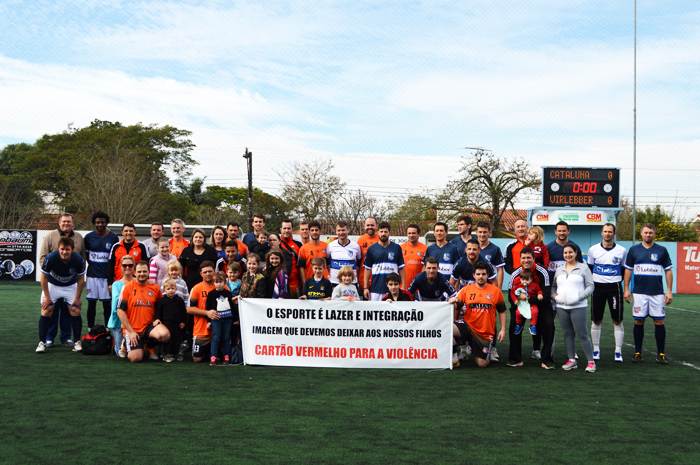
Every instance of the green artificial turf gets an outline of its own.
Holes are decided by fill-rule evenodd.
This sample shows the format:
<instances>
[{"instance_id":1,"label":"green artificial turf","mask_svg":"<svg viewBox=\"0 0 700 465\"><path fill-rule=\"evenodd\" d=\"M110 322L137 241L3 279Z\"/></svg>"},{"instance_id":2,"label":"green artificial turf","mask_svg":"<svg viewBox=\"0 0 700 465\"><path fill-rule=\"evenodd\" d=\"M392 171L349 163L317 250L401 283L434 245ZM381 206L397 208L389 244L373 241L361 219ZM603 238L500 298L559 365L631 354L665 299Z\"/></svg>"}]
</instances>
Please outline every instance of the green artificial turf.
<instances>
[{"instance_id":1,"label":"green artificial turf","mask_svg":"<svg viewBox=\"0 0 700 465\"><path fill-rule=\"evenodd\" d=\"M0 289L0 416L0 461L4 463L154 463L467 463L484 464L545 463L549 464L700 463L700 357L695 344L700 328L700 297L679 295L667 312L667 355L673 360L667 367L654 363L655 355L646 351L643 364L630 364L633 348L625 346L623 364L613 363L613 333L608 314L603 325L602 353L597 372L545 370L527 356L523 368L510 368L501 363L479 371L470 360L454 371L327 369L242 366L210 368L207 364L149 362L133 365L114 356L85 356L58 346L41 355L33 353L38 341L39 286L35 284L1 284ZM555 360L558 366L565 361L562 333L558 330ZM652 324L648 322L644 348L656 352ZM632 318L626 318L626 342L632 344ZM507 353L507 343L500 345L502 360ZM529 348L529 338L523 338L523 349Z\"/></svg>"}]
</instances>

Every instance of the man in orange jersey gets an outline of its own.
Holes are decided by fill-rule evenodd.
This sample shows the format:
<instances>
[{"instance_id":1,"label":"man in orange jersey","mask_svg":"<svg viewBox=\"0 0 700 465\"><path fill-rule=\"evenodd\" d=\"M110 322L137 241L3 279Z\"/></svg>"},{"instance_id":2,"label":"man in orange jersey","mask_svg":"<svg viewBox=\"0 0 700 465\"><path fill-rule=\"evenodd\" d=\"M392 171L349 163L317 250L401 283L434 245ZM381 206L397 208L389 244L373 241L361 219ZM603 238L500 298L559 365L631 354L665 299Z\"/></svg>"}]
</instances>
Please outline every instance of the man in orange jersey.
<instances>
[{"instance_id":1,"label":"man in orange jersey","mask_svg":"<svg viewBox=\"0 0 700 465\"><path fill-rule=\"evenodd\" d=\"M228 237L227 241L236 241L238 246L238 252L242 257L246 258L249 252L248 248L242 241L238 240L240 232L240 228L239 223L232 221L227 224L227 233Z\"/></svg>"},{"instance_id":2,"label":"man in orange jersey","mask_svg":"<svg viewBox=\"0 0 700 465\"><path fill-rule=\"evenodd\" d=\"M453 326L453 367L458 367L460 363L458 356L458 343L464 343L470 346L478 367L483 368L489 365L490 361L491 349L494 343L496 324L496 312L498 315L501 329L498 334L498 342L503 342L506 334L506 307L501 290L487 282L489 269L485 262L479 261L474 266L474 273L475 283L464 286L456 296L448 300L455 305L455 320L457 320L460 308L466 307L462 320L457 321Z\"/></svg>"},{"instance_id":3,"label":"man in orange jersey","mask_svg":"<svg viewBox=\"0 0 700 465\"><path fill-rule=\"evenodd\" d=\"M314 220L308 223L309 233L309 241L300 248L299 252L298 263L299 279L301 283L305 283L306 279L314 276L313 268L311 263L314 258L327 258L327 243L320 241L320 235L321 227L319 222ZM328 279L329 275L327 267L324 271L324 277Z\"/></svg>"},{"instance_id":4,"label":"man in orange jersey","mask_svg":"<svg viewBox=\"0 0 700 465\"><path fill-rule=\"evenodd\" d=\"M171 231L172 237L169 242L170 242L170 253L174 255L179 259L180 256L183 250L189 245L189 241L183 237L185 230L185 224L183 220L179 219L174 219L171 223Z\"/></svg>"},{"instance_id":5,"label":"man in orange jersey","mask_svg":"<svg viewBox=\"0 0 700 465\"><path fill-rule=\"evenodd\" d=\"M159 320L154 320L155 308L162 295L159 286L155 284L148 284L149 271L149 262L142 260L135 265L135 279L124 286L120 295L117 314L123 326L128 359L133 363L143 361L145 354L145 349L150 349L157 344L169 341L170 333L165 325L161 324Z\"/></svg>"},{"instance_id":6,"label":"man in orange jersey","mask_svg":"<svg viewBox=\"0 0 700 465\"><path fill-rule=\"evenodd\" d=\"M300 280L298 265L298 258L300 249L303 244L293 239L293 224L291 219L286 219L282 221L280 229L280 248L289 252L292 256L292 269L288 270L289 278L288 282L289 292L287 296L288 299L296 299L301 293L301 288L303 281Z\"/></svg>"},{"instance_id":7,"label":"man in orange jersey","mask_svg":"<svg viewBox=\"0 0 700 465\"><path fill-rule=\"evenodd\" d=\"M203 281L193 287L190 294L190 305L187 309L188 313L194 316L192 351L193 361L197 363L206 360L210 357L210 347L212 332L208 325L208 319L213 320L218 320L219 316L216 310L206 310L206 304L208 293L215 289L214 278L214 272L215 264L208 260L201 263L199 270L202 277Z\"/></svg>"},{"instance_id":8,"label":"man in orange jersey","mask_svg":"<svg viewBox=\"0 0 700 465\"><path fill-rule=\"evenodd\" d=\"M380 241L377 232L377 223L375 217L367 217L364 224L365 234L358 238L357 242L362 252L362 261L358 270L358 280L361 294L363 291L363 287L364 265L365 257L370 246ZM370 277L370 286L371 284L371 275Z\"/></svg>"},{"instance_id":9,"label":"man in orange jersey","mask_svg":"<svg viewBox=\"0 0 700 465\"><path fill-rule=\"evenodd\" d=\"M518 268L521 266L520 257L520 252L525 246L525 242L528 235L528 231L527 222L524 220L517 220L514 225L514 230L516 238L507 245L505 257L505 269L506 273L511 274Z\"/></svg>"},{"instance_id":10,"label":"man in orange jersey","mask_svg":"<svg viewBox=\"0 0 700 465\"><path fill-rule=\"evenodd\" d=\"M420 227L414 223L410 223L407 227L408 242L401 244L401 248L404 256L405 272L406 276L404 290L410 286L414 278L423 271L425 256L427 245L419 242L420 234Z\"/></svg>"}]
</instances>

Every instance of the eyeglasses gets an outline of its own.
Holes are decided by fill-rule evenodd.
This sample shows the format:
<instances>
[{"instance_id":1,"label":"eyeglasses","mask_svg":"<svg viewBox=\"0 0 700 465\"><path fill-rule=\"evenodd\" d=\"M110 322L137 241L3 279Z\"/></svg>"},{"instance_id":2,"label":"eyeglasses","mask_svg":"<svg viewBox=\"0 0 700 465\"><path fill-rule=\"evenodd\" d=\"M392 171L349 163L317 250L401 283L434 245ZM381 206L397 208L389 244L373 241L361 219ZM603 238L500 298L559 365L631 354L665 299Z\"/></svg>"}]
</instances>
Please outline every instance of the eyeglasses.
<instances>
[{"instance_id":1,"label":"eyeglasses","mask_svg":"<svg viewBox=\"0 0 700 465\"><path fill-rule=\"evenodd\" d=\"M121 267L124 268L132 268L135 266L132 264L125 264L127 265L122 264Z\"/></svg>"}]
</instances>

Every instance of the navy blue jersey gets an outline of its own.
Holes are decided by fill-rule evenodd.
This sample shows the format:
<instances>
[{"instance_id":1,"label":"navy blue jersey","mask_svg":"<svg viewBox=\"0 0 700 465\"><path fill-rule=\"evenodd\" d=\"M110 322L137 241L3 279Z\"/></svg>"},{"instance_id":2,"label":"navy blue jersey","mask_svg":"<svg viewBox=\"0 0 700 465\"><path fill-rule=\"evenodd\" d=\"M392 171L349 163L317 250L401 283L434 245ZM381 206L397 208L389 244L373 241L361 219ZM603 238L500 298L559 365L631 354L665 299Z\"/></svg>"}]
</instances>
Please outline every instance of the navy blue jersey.
<instances>
[{"instance_id":1,"label":"navy blue jersey","mask_svg":"<svg viewBox=\"0 0 700 465\"><path fill-rule=\"evenodd\" d=\"M500 268L505 266L505 262L503 258L502 252L500 248L494 244L490 242L489 245L481 249L479 255L482 260L491 264L495 269Z\"/></svg>"},{"instance_id":2,"label":"navy blue jersey","mask_svg":"<svg viewBox=\"0 0 700 465\"><path fill-rule=\"evenodd\" d=\"M82 276L86 273L85 266L85 262L78 253L73 252L68 262L64 263L61 258L58 250L48 254L42 266L41 270L43 274L47 275L48 282L57 286L70 286L78 282L78 276Z\"/></svg>"},{"instance_id":3,"label":"navy blue jersey","mask_svg":"<svg viewBox=\"0 0 700 465\"><path fill-rule=\"evenodd\" d=\"M451 275L455 265L457 264L460 258L459 248L455 244L448 242L442 247L440 247L436 244L432 244L426 249L425 258L430 257L435 257L438 261L438 268L439 272L447 276Z\"/></svg>"},{"instance_id":4,"label":"navy blue jersey","mask_svg":"<svg viewBox=\"0 0 700 465\"><path fill-rule=\"evenodd\" d=\"M625 264L625 268L633 271L634 276L633 287L633 292L637 294L654 295L663 294L663 277L666 270L670 270L673 266L668 252L666 248L655 243L648 250L642 243L632 246L628 251Z\"/></svg>"},{"instance_id":5,"label":"navy blue jersey","mask_svg":"<svg viewBox=\"0 0 700 465\"><path fill-rule=\"evenodd\" d=\"M305 281L302 294L309 300L316 300L330 298L333 290L331 282L323 276L318 282L313 276Z\"/></svg>"},{"instance_id":6,"label":"navy blue jersey","mask_svg":"<svg viewBox=\"0 0 700 465\"><path fill-rule=\"evenodd\" d=\"M458 255L460 259L466 256L466 242L463 240L461 235L459 235L452 240L448 243L455 245L459 251Z\"/></svg>"},{"instance_id":7,"label":"navy blue jersey","mask_svg":"<svg viewBox=\"0 0 700 465\"><path fill-rule=\"evenodd\" d=\"M416 276L407 289L407 291L413 295L416 301L446 301L457 292L449 282L447 277L438 272L435 280L432 284L428 282L427 272L422 272Z\"/></svg>"},{"instance_id":8,"label":"navy blue jersey","mask_svg":"<svg viewBox=\"0 0 700 465\"><path fill-rule=\"evenodd\" d=\"M242 242L247 246L250 247L251 242L255 241L257 240L256 236L254 232L252 232L244 235ZM261 259L265 259L262 256Z\"/></svg>"},{"instance_id":9,"label":"navy blue jersey","mask_svg":"<svg viewBox=\"0 0 700 465\"><path fill-rule=\"evenodd\" d=\"M119 242L119 238L114 232L110 231L103 237L99 236L95 230L85 235L84 240L88 266L86 276L94 278L108 278L109 266L109 257L112 246Z\"/></svg>"},{"instance_id":10,"label":"navy blue jersey","mask_svg":"<svg viewBox=\"0 0 700 465\"><path fill-rule=\"evenodd\" d=\"M563 255L563 248L569 244L573 245L576 249L576 262L583 263L582 253L578 245L571 241L568 241L567 244L559 245L555 240L546 245L547 247L549 255L549 263L550 281L558 269L566 265Z\"/></svg>"},{"instance_id":11,"label":"navy blue jersey","mask_svg":"<svg viewBox=\"0 0 700 465\"><path fill-rule=\"evenodd\" d=\"M386 278L390 273L394 272L398 273L399 269L404 268L403 252L401 248L397 243L390 242L385 248L378 242L368 247L364 263L364 268L371 271L371 280L370 293L385 294L389 292L386 283Z\"/></svg>"},{"instance_id":12,"label":"navy blue jersey","mask_svg":"<svg viewBox=\"0 0 700 465\"><path fill-rule=\"evenodd\" d=\"M458 286L460 289L466 285L474 283L475 281L473 273L473 266L466 257L459 260L453 271L451 278L459 283ZM496 270L490 262L485 262L489 268L488 277L489 282L495 279L497 275Z\"/></svg>"}]
</instances>

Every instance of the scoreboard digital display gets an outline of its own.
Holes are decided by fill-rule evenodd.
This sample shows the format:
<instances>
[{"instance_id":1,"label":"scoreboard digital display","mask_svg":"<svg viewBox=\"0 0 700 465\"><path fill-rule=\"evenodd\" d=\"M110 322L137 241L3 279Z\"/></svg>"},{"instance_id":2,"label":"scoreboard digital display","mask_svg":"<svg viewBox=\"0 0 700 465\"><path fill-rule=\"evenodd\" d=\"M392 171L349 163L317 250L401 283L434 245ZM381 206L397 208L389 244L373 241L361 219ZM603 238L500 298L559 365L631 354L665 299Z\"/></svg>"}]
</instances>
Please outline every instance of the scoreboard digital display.
<instances>
[{"instance_id":1,"label":"scoreboard digital display","mask_svg":"<svg viewBox=\"0 0 700 465\"><path fill-rule=\"evenodd\" d=\"M619 207L619 190L620 168L588 168L566 167L544 167L542 180L543 186L543 207L550 207L611 207L615 208Z\"/></svg>"}]
</instances>

